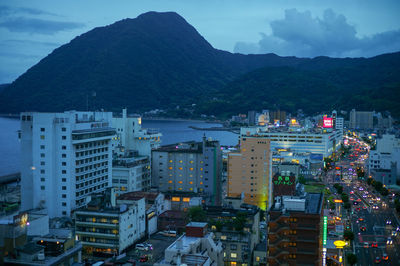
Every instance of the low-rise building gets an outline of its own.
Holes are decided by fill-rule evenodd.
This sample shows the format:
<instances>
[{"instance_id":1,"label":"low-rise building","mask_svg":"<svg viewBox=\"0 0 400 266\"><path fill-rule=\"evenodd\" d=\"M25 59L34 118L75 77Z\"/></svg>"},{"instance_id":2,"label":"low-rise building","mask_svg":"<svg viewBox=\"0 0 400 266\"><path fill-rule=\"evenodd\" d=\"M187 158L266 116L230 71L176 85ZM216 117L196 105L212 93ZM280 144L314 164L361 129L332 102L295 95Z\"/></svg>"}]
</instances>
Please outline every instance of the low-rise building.
<instances>
[{"instance_id":1,"label":"low-rise building","mask_svg":"<svg viewBox=\"0 0 400 266\"><path fill-rule=\"evenodd\" d=\"M223 265L223 250L221 242L215 242L213 233L209 233L207 229L207 223L192 222L186 225L186 233L181 236L167 248L165 250L165 256L163 260L155 265L159 266L176 265L216 265Z\"/></svg>"},{"instance_id":2,"label":"low-rise building","mask_svg":"<svg viewBox=\"0 0 400 266\"><path fill-rule=\"evenodd\" d=\"M205 211L211 225L211 230L214 232L216 241L221 241L224 253L223 254L223 265L251 265L253 250L260 241L260 210L258 207L246 204L243 204L240 209L232 209L210 206L206 207Z\"/></svg>"},{"instance_id":3,"label":"low-rise building","mask_svg":"<svg viewBox=\"0 0 400 266\"><path fill-rule=\"evenodd\" d=\"M264 241L258 244L255 248L253 252L253 266L266 266L267 264L267 243L265 239Z\"/></svg>"},{"instance_id":4,"label":"low-rise building","mask_svg":"<svg viewBox=\"0 0 400 266\"><path fill-rule=\"evenodd\" d=\"M143 198L136 200L129 205L125 204L113 207L109 204L102 201L102 198L96 196L85 208L81 208L75 211L75 232L79 240L82 241L83 248L85 253L90 254L102 253L109 254L119 254L128 247L145 235L145 199Z\"/></svg>"},{"instance_id":5,"label":"low-rise building","mask_svg":"<svg viewBox=\"0 0 400 266\"><path fill-rule=\"evenodd\" d=\"M154 233L158 230L158 216L162 213L170 209L170 205L168 201L165 200L164 194L156 192L148 192L139 191L135 192L131 192L120 195L117 199L117 205L127 204L126 205L134 204L134 202L143 198L145 199L146 213L146 235L150 235Z\"/></svg>"},{"instance_id":6,"label":"low-rise building","mask_svg":"<svg viewBox=\"0 0 400 266\"><path fill-rule=\"evenodd\" d=\"M150 161L148 156L139 156L136 152L130 151L132 152L126 152L124 155L120 154L113 158L112 169L112 186L122 193L136 191L148 191L151 185L150 170Z\"/></svg>"},{"instance_id":7,"label":"low-rise building","mask_svg":"<svg viewBox=\"0 0 400 266\"><path fill-rule=\"evenodd\" d=\"M4 263L7 265L30 265L34 266L39 265L53 266L66 265L72 265L75 263L81 263L81 254L82 246L80 242L74 242L73 240L68 242L64 239L58 239L53 242L42 242L41 244L37 244L34 242L30 242L24 246L16 248L16 255L13 257L9 256L4 259ZM50 247L44 245L52 245ZM49 240L54 240L50 238Z\"/></svg>"}]
</instances>

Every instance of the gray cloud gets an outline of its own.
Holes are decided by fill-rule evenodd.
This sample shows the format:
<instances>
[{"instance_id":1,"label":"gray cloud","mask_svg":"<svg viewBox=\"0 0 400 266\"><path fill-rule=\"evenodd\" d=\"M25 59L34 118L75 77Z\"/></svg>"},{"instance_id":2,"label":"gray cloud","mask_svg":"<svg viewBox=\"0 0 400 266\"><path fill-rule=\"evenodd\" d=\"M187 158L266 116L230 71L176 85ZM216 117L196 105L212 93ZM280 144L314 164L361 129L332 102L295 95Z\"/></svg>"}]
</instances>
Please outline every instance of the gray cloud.
<instances>
[{"instance_id":1,"label":"gray cloud","mask_svg":"<svg viewBox=\"0 0 400 266\"><path fill-rule=\"evenodd\" d=\"M84 27L84 24L80 23L56 21L30 18L19 17L17 18L11 18L4 21L0 22L0 26L7 29L12 32L21 32L35 34L42 34L51 35L61 31L71 30L74 29Z\"/></svg>"},{"instance_id":2,"label":"gray cloud","mask_svg":"<svg viewBox=\"0 0 400 266\"><path fill-rule=\"evenodd\" d=\"M58 46L62 45L60 43L52 42L35 41L31 40L26 40L8 39L10 40L5 40L1 42L0 41L0 46L3 44L9 45L7 44L14 45L33 45L46 46L55 47L53 46Z\"/></svg>"},{"instance_id":3,"label":"gray cloud","mask_svg":"<svg viewBox=\"0 0 400 266\"><path fill-rule=\"evenodd\" d=\"M235 52L247 54L266 53L275 53L279 55L292 55L302 57L313 57L322 55L335 57L358 56L364 56L368 57L383 53L394 52L400 50L400 30L383 32L370 36L358 38L356 28L348 23L345 16L336 13L330 9L325 10L322 18L313 18L310 11L300 12L295 9L285 10L285 19L272 21L270 24L272 32L271 36L260 32L261 40L257 43L237 42L234 49Z\"/></svg>"},{"instance_id":4,"label":"gray cloud","mask_svg":"<svg viewBox=\"0 0 400 266\"><path fill-rule=\"evenodd\" d=\"M59 15L49 12L38 9L21 7L14 7L4 6L0 6L0 16L9 15L14 15L19 13L23 13L33 15L46 15L57 16Z\"/></svg>"}]
</instances>

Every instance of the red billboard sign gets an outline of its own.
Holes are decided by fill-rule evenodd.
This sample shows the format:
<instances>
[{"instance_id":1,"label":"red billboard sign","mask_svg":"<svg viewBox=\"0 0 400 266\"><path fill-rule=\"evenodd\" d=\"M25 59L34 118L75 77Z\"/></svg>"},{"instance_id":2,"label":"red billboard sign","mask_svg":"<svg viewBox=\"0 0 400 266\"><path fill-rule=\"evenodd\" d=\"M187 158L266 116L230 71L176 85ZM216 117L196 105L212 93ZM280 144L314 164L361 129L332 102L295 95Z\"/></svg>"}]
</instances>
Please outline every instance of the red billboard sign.
<instances>
[{"instance_id":1,"label":"red billboard sign","mask_svg":"<svg viewBox=\"0 0 400 266\"><path fill-rule=\"evenodd\" d=\"M323 119L323 127L326 128L332 128L333 126L333 118L325 117Z\"/></svg>"}]
</instances>

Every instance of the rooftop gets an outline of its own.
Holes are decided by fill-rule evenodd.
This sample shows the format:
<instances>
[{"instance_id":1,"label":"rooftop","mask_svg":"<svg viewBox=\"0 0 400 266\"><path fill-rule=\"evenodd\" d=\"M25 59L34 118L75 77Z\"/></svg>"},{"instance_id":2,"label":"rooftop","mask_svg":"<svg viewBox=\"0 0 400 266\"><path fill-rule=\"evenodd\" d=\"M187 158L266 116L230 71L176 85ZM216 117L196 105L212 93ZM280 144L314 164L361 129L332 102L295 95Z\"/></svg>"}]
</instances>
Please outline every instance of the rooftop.
<instances>
[{"instance_id":1,"label":"rooftop","mask_svg":"<svg viewBox=\"0 0 400 266\"><path fill-rule=\"evenodd\" d=\"M203 222L191 222L185 226L190 227L198 227L203 228L208 225L207 223Z\"/></svg>"},{"instance_id":2,"label":"rooftop","mask_svg":"<svg viewBox=\"0 0 400 266\"><path fill-rule=\"evenodd\" d=\"M255 249L253 250L256 251L261 251L266 252L267 250L267 241L265 238L265 240L256 245Z\"/></svg>"},{"instance_id":3,"label":"rooftop","mask_svg":"<svg viewBox=\"0 0 400 266\"><path fill-rule=\"evenodd\" d=\"M162 146L158 148L153 150L154 151L167 152L188 153L202 153L202 142L188 141L189 142L185 142L173 144Z\"/></svg>"},{"instance_id":4,"label":"rooftop","mask_svg":"<svg viewBox=\"0 0 400 266\"><path fill-rule=\"evenodd\" d=\"M138 200L145 197L146 201L153 201L158 197L159 193L157 192L148 192L140 191L136 191L134 192L130 192L122 194L116 199L119 200Z\"/></svg>"}]
</instances>

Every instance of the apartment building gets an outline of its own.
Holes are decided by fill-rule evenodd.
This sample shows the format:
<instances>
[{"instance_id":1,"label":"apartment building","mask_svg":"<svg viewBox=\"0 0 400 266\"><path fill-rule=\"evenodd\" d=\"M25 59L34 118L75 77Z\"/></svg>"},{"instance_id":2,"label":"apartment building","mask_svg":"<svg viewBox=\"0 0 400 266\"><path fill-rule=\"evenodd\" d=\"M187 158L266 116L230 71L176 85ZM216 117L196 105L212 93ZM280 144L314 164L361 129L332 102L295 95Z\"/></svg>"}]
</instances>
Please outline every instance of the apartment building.
<instances>
[{"instance_id":1,"label":"apartment building","mask_svg":"<svg viewBox=\"0 0 400 266\"><path fill-rule=\"evenodd\" d=\"M204 137L202 142L194 142L194 141L175 144L163 146L152 151L152 186L157 188L163 192L170 192L174 191L183 192L191 192L200 193L203 197L207 204L212 204L219 205L221 201L222 154L219 142Z\"/></svg>"},{"instance_id":2,"label":"apartment building","mask_svg":"<svg viewBox=\"0 0 400 266\"><path fill-rule=\"evenodd\" d=\"M242 136L240 139L240 150L228 154L228 176L227 189L228 197L239 197L243 193L245 203L257 206L264 210L268 208L272 198L272 187L271 183L272 165L272 159L270 147L270 140L264 137L256 136Z\"/></svg>"},{"instance_id":3,"label":"apartment building","mask_svg":"<svg viewBox=\"0 0 400 266\"><path fill-rule=\"evenodd\" d=\"M268 220L267 265L320 265L320 254L322 254L322 248L320 238L320 223L322 215L323 193L310 193L300 196L281 196L275 198L275 203L270 209L268 213Z\"/></svg>"},{"instance_id":4,"label":"apartment building","mask_svg":"<svg viewBox=\"0 0 400 266\"><path fill-rule=\"evenodd\" d=\"M50 218L70 215L71 211L84 205L86 197L92 193L100 192L111 186L111 169L112 161L111 140L115 134L115 130L111 128L112 113L106 112L86 112L68 111L63 113L50 113L24 112L20 114L21 126L20 136L21 146L21 181L22 201L22 210L38 208L47 208Z\"/></svg>"}]
</instances>

